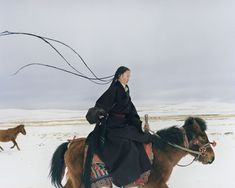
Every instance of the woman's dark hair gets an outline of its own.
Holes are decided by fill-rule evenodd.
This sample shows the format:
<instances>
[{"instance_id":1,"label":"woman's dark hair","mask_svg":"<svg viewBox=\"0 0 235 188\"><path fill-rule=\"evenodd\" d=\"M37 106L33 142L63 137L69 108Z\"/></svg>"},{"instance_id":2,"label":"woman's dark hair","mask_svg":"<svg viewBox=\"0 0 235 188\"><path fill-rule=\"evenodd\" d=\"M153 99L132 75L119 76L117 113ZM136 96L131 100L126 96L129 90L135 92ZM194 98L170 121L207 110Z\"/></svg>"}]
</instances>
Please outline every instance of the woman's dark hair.
<instances>
[{"instance_id":1,"label":"woman's dark hair","mask_svg":"<svg viewBox=\"0 0 235 188\"><path fill-rule=\"evenodd\" d=\"M113 79L111 85L113 85L124 72L129 71L130 71L130 69L124 66L120 66L116 71Z\"/></svg>"}]
</instances>

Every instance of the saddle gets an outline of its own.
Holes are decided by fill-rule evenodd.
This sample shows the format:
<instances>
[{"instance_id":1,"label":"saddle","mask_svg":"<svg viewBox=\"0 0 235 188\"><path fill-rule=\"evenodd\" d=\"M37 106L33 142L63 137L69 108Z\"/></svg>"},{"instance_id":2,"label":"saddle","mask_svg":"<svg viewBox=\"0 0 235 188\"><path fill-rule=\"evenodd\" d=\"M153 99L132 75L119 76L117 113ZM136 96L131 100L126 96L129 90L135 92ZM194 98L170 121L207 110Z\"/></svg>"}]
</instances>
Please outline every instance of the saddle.
<instances>
[{"instance_id":1,"label":"saddle","mask_svg":"<svg viewBox=\"0 0 235 188\"><path fill-rule=\"evenodd\" d=\"M105 187L103 186L111 187L112 183L112 178L109 174L106 168L104 163L97 154L94 153L92 160L91 169L91 173L90 177L91 183L91 188L96 188ZM148 182L148 178L150 174L150 170L145 172L134 182L132 182L136 185L142 185L147 183ZM152 143L148 143L150 144L144 144L145 151L149 159L151 164L153 163L153 158ZM88 145L85 146L84 157L84 163L82 164L85 164L86 157L87 155Z\"/></svg>"}]
</instances>

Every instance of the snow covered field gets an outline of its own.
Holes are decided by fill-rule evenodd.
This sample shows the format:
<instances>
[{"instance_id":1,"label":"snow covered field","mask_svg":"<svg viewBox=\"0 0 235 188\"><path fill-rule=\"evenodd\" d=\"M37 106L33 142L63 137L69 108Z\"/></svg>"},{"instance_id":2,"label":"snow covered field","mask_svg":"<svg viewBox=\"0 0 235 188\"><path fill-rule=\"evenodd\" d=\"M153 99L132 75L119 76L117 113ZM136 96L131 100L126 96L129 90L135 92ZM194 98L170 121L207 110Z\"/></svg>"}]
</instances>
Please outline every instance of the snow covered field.
<instances>
[{"instance_id":1,"label":"snow covered field","mask_svg":"<svg viewBox=\"0 0 235 188\"><path fill-rule=\"evenodd\" d=\"M21 152L15 148L12 150L9 149L12 143L0 143L0 144L6 150L0 153L0 188L52 188L48 175L51 157L57 146L68 139L74 138L72 136L82 137L88 135L89 132L93 130L93 126L88 124L84 118L86 111L58 110L30 110L2 109L0 112L0 129L4 129L18 125L20 123L25 123L27 133L26 137L20 134L17 139ZM210 140L215 140L218 146L215 148L216 158L213 164L205 166L199 163L195 163L190 166L185 168L177 167L174 170L168 185L172 188L194 188L198 187L205 188L211 187L215 188L230 187L235 187L234 179L235 157L235 105L230 104L210 103L197 104L197 103L183 104L180 105L161 105L150 108L139 107L138 109L141 116L148 112L150 118L150 122L151 129L156 130L174 125L182 125L185 118L190 115L198 115L206 120L208 125L208 133ZM181 161L181 165L189 162L192 158L188 156Z\"/></svg>"}]
</instances>

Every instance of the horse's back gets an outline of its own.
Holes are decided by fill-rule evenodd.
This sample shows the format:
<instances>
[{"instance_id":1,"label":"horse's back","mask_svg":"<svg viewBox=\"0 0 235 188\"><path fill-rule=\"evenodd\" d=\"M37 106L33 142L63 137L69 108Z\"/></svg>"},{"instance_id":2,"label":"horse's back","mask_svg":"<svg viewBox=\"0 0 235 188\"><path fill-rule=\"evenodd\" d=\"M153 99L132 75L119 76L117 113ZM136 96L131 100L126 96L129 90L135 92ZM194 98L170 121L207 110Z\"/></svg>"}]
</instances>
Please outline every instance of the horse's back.
<instances>
[{"instance_id":1,"label":"horse's back","mask_svg":"<svg viewBox=\"0 0 235 188\"><path fill-rule=\"evenodd\" d=\"M76 149L82 150L80 149L85 148L85 143L86 139L87 138L84 137L75 139L69 141L68 150L72 150L78 148Z\"/></svg>"},{"instance_id":2,"label":"horse's back","mask_svg":"<svg viewBox=\"0 0 235 188\"><path fill-rule=\"evenodd\" d=\"M8 130L0 130L0 142L8 142L10 140L10 136L9 135Z\"/></svg>"}]
</instances>

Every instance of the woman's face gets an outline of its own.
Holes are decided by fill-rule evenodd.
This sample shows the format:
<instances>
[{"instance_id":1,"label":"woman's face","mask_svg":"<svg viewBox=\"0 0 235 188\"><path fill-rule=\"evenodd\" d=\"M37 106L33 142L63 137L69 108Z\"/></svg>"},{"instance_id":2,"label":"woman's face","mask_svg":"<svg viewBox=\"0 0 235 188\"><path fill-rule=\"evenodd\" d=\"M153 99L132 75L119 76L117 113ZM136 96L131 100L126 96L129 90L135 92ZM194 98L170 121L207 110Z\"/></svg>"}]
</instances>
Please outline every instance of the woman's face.
<instances>
[{"instance_id":1,"label":"woman's face","mask_svg":"<svg viewBox=\"0 0 235 188\"><path fill-rule=\"evenodd\" d=\"M130 70L125 71L123 74L122 73L118 80L122 83L126 85L128 83L130 76Z\"/></svg>"}]
</instances>

